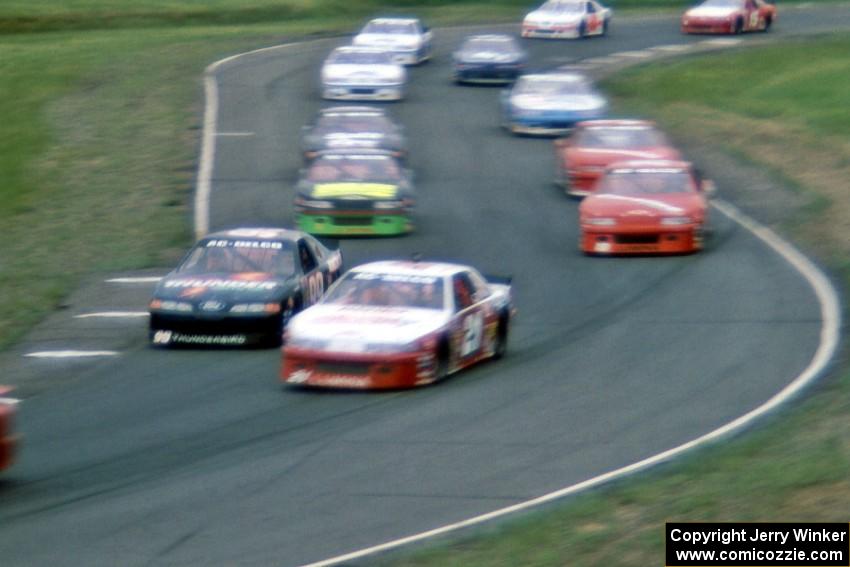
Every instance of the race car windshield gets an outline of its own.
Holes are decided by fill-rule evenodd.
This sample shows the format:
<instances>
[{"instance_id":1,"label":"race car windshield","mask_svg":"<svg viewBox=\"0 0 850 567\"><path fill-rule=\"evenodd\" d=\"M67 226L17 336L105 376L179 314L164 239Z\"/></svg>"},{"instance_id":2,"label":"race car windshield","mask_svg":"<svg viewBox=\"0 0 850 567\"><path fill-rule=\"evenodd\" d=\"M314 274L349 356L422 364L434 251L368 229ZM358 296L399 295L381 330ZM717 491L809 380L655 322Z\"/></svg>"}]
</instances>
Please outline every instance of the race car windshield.
<instances>
[{"instance_id":1,"label":"race car windshield","mask_svg":"<svg viewBox=\"0 0 850 567\"><path fill-rule=\"evenodd\" d=\"M666 139L662 133L652 128L634 127L618 127L606 128L594 127L579 130L576 134L575 141L575 147L588 148L622 149L659 147L668 145Z\"/></svg>"},{"instance_id":2,"label":"race car windshield","mask_svg":"<svg viewBox=\"0 0 850 567\"><path fill-rule=\"evenodd\" d=\"M621 195L654 195L692 193L696 191L692 177L688 172L680 170L672 170L638 171L631 170L622 172L615 171L608 174L601 180L598 193Z\"/></svg>"},{"instance_id":3,"label":"race car windshield","mask_svg":"<svg viewBox=\"0 0 850 567\"><path fill-rule=\"evenodd\" d=\"M318 158L310 167L307 177L309 181L325 183L339 181L365 181L369 182L384 181L398 182L402 178L402 173L396 161L388 156L358 156L354 157L333 155Z\"/></svg>"},{"instance_id":4,"label":"race car windshield","mask_svg":"<svg viewBox=\"0 0 850 567\"><path fill-rule=\"evenodd\" d=\"M515 87L513 93L522 95L529 94L544 96L583 95L588 95L592 94L592 90L587 82L580 80L546 79L526 79L520 78Z\"/></svg>"},{"instance_id":5,"label":"race car windshield","mask_svg":"<svg viewBox=\"0 0 850 567\"><path fill-rule=\"evenodd\" d=\"M321 117L315 129L315 133L324 135L331 132L345 132L349 133L368 132L383 132L390 129L390 125L389 121L386 117L375 114L370 115L365 114L363 115L327 115Z\"/></svg>"},{"instance_id":6,"label":"race car windshield","mask_svg":"<svg viewBox=\"0 0 850 567\"><path fill-rule=\"evenodd\" d=\"M508 39L501 39L482 38L478 39L471 39L465 43L461 51L464 53L490 52L503 53L511 53L515 51L512 41Z\"/></svg>"},{"instance_id":7,"label":"race car windshield","mask_svg":"<svg viewBox=\"0 0 850 567\"><path fill-rule=\"evenodd\" d=\"M387 65L392 64L391 56L385 52L375 51L338 51L331 54L327 63L334 64L371 65Z\"/></svg>"},{"instance_id":8,"label":"race car windshield","mask_svg":"<svg viewBox=\"0 0 850 567\"><path fill-rule=\"evenodd\" d=\"M443 281L439 278L390 274L349 273L325 296L323 303L380 307L404 307L442 310L444 306Z\"/></svg>"},{"instance_id":9,"label":"race car windshield","mask_svg":"<svg viewBox=\"0 0 850 567\"><path fill-rule=\"evenodd\" d=\"M226 274L241 273L265 273L288 278L296 273L295 252L293 243L288 241L267 241L245 240L211 239L198 244L175 271L184 274L220 273Z\"/></svg>"},{"instance_id":10,"label":"race car windshield","mask_svg":"<svg viewBox=\"0 0 850 567\"><path fill-rule=\"evenodd\" d=\"M417 26L413 23L379 22L370 22L365 27L361 33L376 34L395 34L414 35L418 33Z\"/></svg>"},{"instance_id":11,"label":"race car windshield","mask_svg":"<svg viewBox=\"0 0 850 567\"><path fill-rule=\"evenodd\" d=\"M718 8L735 8L739 7L741 3L740 0L707 0L700 5L701 7Z\"/></svg>"},{"instance_id":12,"label":"race car windshield","mask_svg":"<svg viewBox=\"0 0 850 567\"><path fill-rule=\"evenodd\" d=\"M582 5L578 2L566 2L554 0L544 3L539 10L548 12L569 13L577 13L582 12Z\"/></svg>"}]
</instances>

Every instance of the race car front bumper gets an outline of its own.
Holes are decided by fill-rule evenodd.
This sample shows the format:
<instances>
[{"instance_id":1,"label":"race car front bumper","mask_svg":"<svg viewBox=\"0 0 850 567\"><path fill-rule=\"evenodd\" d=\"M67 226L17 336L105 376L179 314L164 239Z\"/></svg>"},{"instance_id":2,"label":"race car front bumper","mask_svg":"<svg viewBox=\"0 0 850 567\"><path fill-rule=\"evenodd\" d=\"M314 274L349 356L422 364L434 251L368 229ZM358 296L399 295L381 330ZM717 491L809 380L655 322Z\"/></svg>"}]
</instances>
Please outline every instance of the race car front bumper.
<instances>
[{"instance_id":1,"label":"race car front bumper","mask_svg":"<svg viewBox=\"0 0 850 567\"><path fill-rule=\"evenodd\" d=\"M399 353L342 353L294 348L284 346L280 379L285 384L327 388L360 389L389 389L413 387L433 382L436 376L436 356L431 352L422 351Z\"/></svg>"},{"instance_id":2,"label":"race car front bumper","mask_svg":"<svg viewBox=\"0 0 850 567\"><path fill-rule=\"evenodd\" d=\"M191 346L242 346L279 340L282 329L280 314L251 317L246 316L222 317L216 318L168 313L154 313L150 316L149 336L151 343L158 346L182 345Z\"/></svg>"},{"instance_id":3,"label":"race car front bumper","mask_svg":"<svg viewBox=\"0 0 850 567\"><path fill-rule=\"evenodd\" d=\"M404 234L413 231L413 225L412 221L407 213L360 211L348 213L325 212L317 213L296 213L296 224L299 229L314 235L342 236L369 235L384 236Z\"/></svg>"},{"instance_id":4,"label":"race car front bumper","mask_svg":"<svg viewBox=\"0 0 850 567\"><path fill-rule=\"evenodd\" d=\"M585 254L602 255L661 254L686 254L701 250L703 246L703 235L701 229L692 225L680 228L670 227L640 229L633 227L618 230L614 227L582 227L580 247Z\"/></svg>"},{"instance_id":5,"label":"race car front bumper","mask_svg":"<svg viewBox=\"0 0 850 567\"><path fill-rule=\"evenodd\" d=\"M403 99L404 95L404 89L403 85L393 84L375 84L371 85L359 84L354 85L350 84L324 84L322 94L323 98L331 100L385 101L395 101Z\"/></svg>"},{"instance_id":6,"label":"race car front bumper","mask_svg":"<svg viewBox=\"0 0 850 567\"><path fill-rule=\"evenodd\" d=\"M456 82L475 83L487 83L502 84L510 82L516 79L522 68L519 64L514 63L512 64L456 64L454 68L454 78Z\"/></svg>"}]
</instances>

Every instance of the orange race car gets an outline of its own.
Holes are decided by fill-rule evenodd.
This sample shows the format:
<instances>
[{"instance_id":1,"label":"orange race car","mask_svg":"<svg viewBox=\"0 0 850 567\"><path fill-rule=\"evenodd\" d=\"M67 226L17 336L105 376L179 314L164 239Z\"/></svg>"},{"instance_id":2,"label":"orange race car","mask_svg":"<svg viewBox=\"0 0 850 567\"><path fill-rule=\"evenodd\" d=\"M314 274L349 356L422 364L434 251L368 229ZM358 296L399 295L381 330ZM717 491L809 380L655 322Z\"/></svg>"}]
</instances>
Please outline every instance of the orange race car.
<instances>
[{"instance_id":1,"label":"orange race car","mask_svg":"<svg viewBox=\"0 0 850 567\"><path fill-rule=\"evenodd\" d=\"M564 188L567 193L574 196L585 196L591 193L606 167L619 161L641 159L668 159L677 160L681 158L680 153L651 120L592 120L578 123L571 136L557 139L554 143L556 155L556 184Z\"/></svg>"},{"instance_id":2,"label":"orange race car","mask_svg":"<svg viewBox=\"0 0 850 567\"><path fill-rule=\"evenodd\" d=\"M18 436L14 433L13 422L16 410L17 400L6 397L10 391L10 388L0 386L0 471L10 466L13 462L18 444Z\"/></svg>"},{"instance_id":3,"label":"orange race car","mask_svg":"<svg viewBox=\"0 0 850 567\"><path fill-rule=\"evenodd\" d=\"M702 179L689 162L669 160L643 160L617 163L609 167L598 184L596 192L585 199L580 206L580 249L589 255L646 254L669 254L694 252L702 249L708 218L708 197L713 191L713 183Z\"/></svg>"},{"instance_id":4,"label":"orange race car","mask_svg":"<svg viewBox=\"0 0 850 567\"><path fill-rule=\"evenodd\" d=\"M688 34L736 34L752 31L768 31L772 24L776 21L777 11L774 5L763 0L706 0L700 4L686 11L683 15L681 21L681 32Z\"/></svg>"}]
</instances>

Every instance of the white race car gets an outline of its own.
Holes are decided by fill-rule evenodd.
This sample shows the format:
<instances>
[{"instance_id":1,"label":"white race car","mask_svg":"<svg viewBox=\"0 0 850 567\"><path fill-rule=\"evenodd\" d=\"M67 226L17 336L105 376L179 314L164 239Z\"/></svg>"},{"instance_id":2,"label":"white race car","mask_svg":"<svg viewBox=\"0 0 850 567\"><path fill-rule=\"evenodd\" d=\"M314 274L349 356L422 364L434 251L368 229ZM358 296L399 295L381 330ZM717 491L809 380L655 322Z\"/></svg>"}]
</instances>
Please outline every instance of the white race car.
<instances>
[{"instance_id":1,"label":"white race car","mask_svg":"<svg viewBox=\"0 0 850 567\"><path fill-rule=\"evenodd\" d=\"M321 71L322 98L336 100L399 100L403 98L407 75L405 68L395 61L389 52L379 49L364 47L345 46L337 48L326 59Z\"/></svg>"},{"instance_id":2,"label":"white race car","mask_svg":"<svg viewBox=\"0 0 850 567\"><path fill-rule=\"evenodd\" d=\"M379 18L369 21L353 39L353 45L378 48L391 52L394 61L403 65L415 65L430 59L432 50L432 32L416 18Z\"/></svg>"},{"instance_id":3,"label":"white race car","mask_svg":"<svg viewBox=\"0 0 850 567\"><path fill-rule=\"evenodd\" d=\"M324 301L298 315L289 325L284 341L281 380L287 384L311 386L368 389L404 388L435 382L460 369L487 358L499 358L505 353L510 322L514 313L510 281L489 281L469 266L434 262L382 261L359 266L349 271L330 289Z\"/></svg>"},{"instance_id":4,"label":"white race car","mask_svg":"<svg viewBox=\"0 0 850 567\"><path fill-rule=\"evenodd\" d=\"M611 9L604 6L594 0L548 0L542 6L526 15L522 25L522 37L533 38L579 38L596 35L602 36L607 34L612 14Z\"/></svg>"}]
</instances>

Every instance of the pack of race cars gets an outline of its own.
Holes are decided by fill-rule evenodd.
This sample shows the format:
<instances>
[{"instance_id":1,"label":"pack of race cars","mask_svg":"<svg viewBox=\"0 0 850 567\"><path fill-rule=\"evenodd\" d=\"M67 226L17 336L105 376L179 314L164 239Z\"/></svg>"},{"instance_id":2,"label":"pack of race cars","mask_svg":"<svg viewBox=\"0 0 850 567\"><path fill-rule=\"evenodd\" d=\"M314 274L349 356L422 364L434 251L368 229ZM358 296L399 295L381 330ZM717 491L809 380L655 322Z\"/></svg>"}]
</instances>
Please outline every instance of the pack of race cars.
<instances>
[{"instance_id":1,"label":"pack of race cars","mask_svg":"<svg viewBox=\"0 0 850 567\"><path fill-rule=\"evenodd\" d=\"M243 345L257 340L282 344L281 382L289 385L357 389L402 388L430 384L480 360L503 357L515 308L510 279L482 275L473 266L423 261L379 261L343 270L341 250L327 247L314 236L394 236L412 231L416 198L411 170L407 169L408 145L405 132L384 107L366 103L404 100L411 66L427 61L433 53L432 32L416 18L378 18L370 21L348 45L332 50L321 69L319 91L323 99L358 102L323 108L301 132L302 167L293 191L296 229L238 229L211 234L200 240L174 271L160 282L150 304L150 340L155 345ZM529 55L515 36L491 33L467 36L451 55L451 77L456 84L481 83L508 85L500 95L500 124L512 134L555 136L555 181L568 195L579 198L579 250L587 255L678 254L702 250L708 230L708 201L714 188L650 120L608 118L608 102L584 74L565 68L526 73ZM524 18L520 37L555 39L608 35L613 11L594 0L550 0ZM732 33L769 28L776 18L775 7L760 0L706 0L703 6L688 11L680 21L683 33Z\"/></svg>"}]
</instances>

